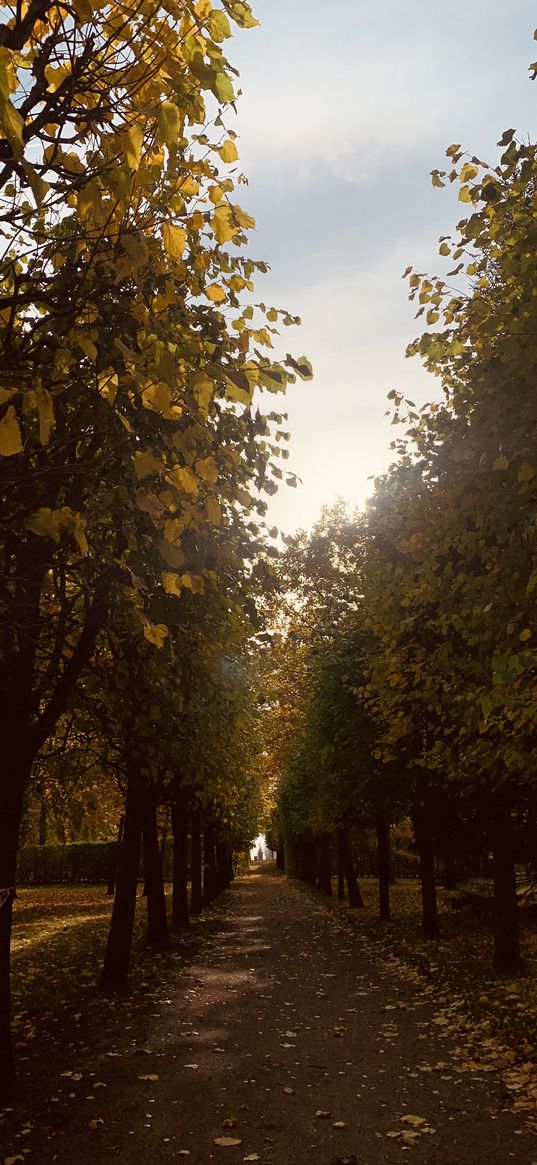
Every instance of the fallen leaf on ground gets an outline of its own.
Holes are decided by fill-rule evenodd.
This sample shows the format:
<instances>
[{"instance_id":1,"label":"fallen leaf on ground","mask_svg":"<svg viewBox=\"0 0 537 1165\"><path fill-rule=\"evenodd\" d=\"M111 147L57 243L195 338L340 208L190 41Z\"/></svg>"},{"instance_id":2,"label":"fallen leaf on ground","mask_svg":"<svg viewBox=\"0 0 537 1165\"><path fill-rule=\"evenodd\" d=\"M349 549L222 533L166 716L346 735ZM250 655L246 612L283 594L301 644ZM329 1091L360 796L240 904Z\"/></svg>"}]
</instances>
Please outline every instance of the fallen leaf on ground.
<instances>
[{"instance_id":1,"label":"fallen leaf on ground","mask_svg":"<svg viewBox=\"0 0 537 1165\"><path fill-rule=\"evenodd\" d=\"M221 1147L231 1147L239 1145L243 1142L239 1138L223 1136L223 1137L214 1138L213 1142L216 1146Z\"/></svg>"}]
</instances>

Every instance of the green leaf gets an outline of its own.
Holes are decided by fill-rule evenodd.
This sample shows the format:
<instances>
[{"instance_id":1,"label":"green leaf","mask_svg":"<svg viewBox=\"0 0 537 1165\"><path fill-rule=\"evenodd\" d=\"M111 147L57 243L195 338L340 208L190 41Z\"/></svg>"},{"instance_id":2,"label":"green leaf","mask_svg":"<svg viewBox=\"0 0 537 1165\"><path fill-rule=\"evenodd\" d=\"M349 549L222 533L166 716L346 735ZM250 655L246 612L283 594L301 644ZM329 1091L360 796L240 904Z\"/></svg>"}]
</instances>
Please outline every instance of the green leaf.
<instances>
[{"instance_id":1,"label":"green leaf","mask_svg":"<svg viewBox=\"0 0 537 1165\"><path fill-rule=\"evenodd\" d=\"M217 72L214 83L214 91L220 103L225 104L234 101L235 95L232 83L228 75L223 72Z\"/></svg>"},{"instance_id":2,"label":"green leaf","mask_svg":"<svg viewBox=\"0 0 537 1165\"><path fill-rule=\"evenodd\" d=\"M221 42L226 39L232 36L231 27L228 18L224 12L218 9L211 10L208 20L208 26L210 34L213 40L217 42Z\"/></svg>"}]
</instances>

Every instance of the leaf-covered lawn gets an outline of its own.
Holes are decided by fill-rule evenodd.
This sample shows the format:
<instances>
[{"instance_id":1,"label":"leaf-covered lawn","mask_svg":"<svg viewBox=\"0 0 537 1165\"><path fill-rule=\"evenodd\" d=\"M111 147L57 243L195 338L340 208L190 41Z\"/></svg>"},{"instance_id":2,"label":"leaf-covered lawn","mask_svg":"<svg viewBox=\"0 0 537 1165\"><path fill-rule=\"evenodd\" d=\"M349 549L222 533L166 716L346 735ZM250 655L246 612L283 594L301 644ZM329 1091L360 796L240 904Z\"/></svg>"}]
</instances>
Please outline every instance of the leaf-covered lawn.
<instances>
[{"instance_id":1,"label":"leaf-covered lawn","mask_svg":"<svg viewBox=\"0 0 537 1165\"><path fill-rule=\"evenodd\" d=\"M421 900L419 881L400 879L391 888L392 922L381 927L377 920L377 884L375 879L360 878L365 905L365 910L352 912L358 930L365 929L371 942L379 944L423 974L434 993L451 1001L459 1001L472 1018L484 1040L492 1034L501 1037L519 1057L537 1061L537 907L531 902L519 907L523 953L527 961L527 974L513 979L495 974L492 968L493 947L491 913L484 908L454 908L453 903L467 891L483 893L488 887L473 884L448 891L439 887L441 937L439 941L424 940L420 934Z\"/></svg>"},{"instance_id":2,"label":"leaf-covered lawn","mask_svg":"<svg viewBox=\"0 0 537 1165\"><path fill-rule=\"evenodd\" d=\"M18 890L14 908L12 1000L15 1038L19 1064L32 1060L32 1042L38 1036L45 1037L49 1048L73 1047L90 1040L97 1025L101 1027L127 1002L128 1008L144 1007L158 978L163 958L172 957L144 951L143 944L145 921L145 903L138 900L131 983L127 993L111 999L103 996L96 987L103 959L113 899L107 896L105 885L93 886L66 886L24 887Z\"/></svg>"}]
</instances>

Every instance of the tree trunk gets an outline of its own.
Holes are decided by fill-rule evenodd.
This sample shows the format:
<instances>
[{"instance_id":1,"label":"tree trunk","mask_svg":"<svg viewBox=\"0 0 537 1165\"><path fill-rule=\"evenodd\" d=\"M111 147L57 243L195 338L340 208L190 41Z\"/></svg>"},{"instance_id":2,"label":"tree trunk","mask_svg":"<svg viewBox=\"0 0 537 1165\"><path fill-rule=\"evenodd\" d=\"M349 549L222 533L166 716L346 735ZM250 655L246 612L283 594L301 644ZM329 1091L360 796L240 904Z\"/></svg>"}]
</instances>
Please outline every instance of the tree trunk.
<instances>
[{"instance_id":1,"label":"tree trunk","mask_svg":"<svg viewBox=\"0 0 537 1165\"><path fill-rule=\"evenodd\" d=\"M303 842L301 847L300 864L300 872L299 876L302 881L311 886L315 886L315 844L310 838L306 838Z\"/></svg>"},{"instance_id":2,"label":"tree trunk","mask_svg":"<svg viewBox=\"0 0 537 1165\"><path fill-rule=\"evenodd\" d=\"M341 847L343 864L348 894L349 906L354 909L360 909L364 908L364 904L356 875L355 867L348 832L344 827L339 830L339 843Z\"/></svg>"},{"instance_id":3,"label":"tree trunk","mask_svg":"<svg viewBox=\"0 0 537 1165\"><path fill-rule=\"evenodd\" d=\"M135 912L139 861L142 835L143 805L143 787L137 766L131 763L128 774L124 832L118 866L116 891L103 967L98 985L104 990L115 990L123 986L127 979L130 959Z\"/></svg>"},{"instance_id":4,"label":"tree trunk","mask_svg":"<svg viewBox=\"0 0 537 1165\"><path fill-rule=\"evenodd\" d=\"M331 875L331 853L330 834L324 833L320 840L320 853L319 872L316 886L328 896L332 896Z\"/></svg>"},{"instance_id":5,"label":"tree trunk","mask_svg":"<svg viewBox=\"0 0 537 1165\"><path fill-rule=\"evenodd\" d=\"M439 935L439 926L436 887L435 866L435 854L433 828L431 796L430 790L426 781L421 778L417 781L416 790L415 819L414 819L416 842L419 854L422 897L422 926L424 937L430 939L437 939Z\"/></svg>"},{"instance_id":6,"label":"tree trunk","mask_svg":"<svg viewBox=\"0 0 537 1165\"><path fill-rule=\"evenodd\" d=\"M15 895L15 886L18 840L25 788L31 772L31 761L18 755L18 744L12 744L9 748L4 744L2 761L5 767L6 778L3 783L0 819L0 1098L6 1097L15 1079L15 1071L11 1035L10 996L10 950L13 902ZM12 765L8 762L12 754Z\"/></svg>"},{"instance_id":7,"label":"tree trunk","mask_svg":"<svg viewBox=\"0 0 537 1165\"><path fill-rule=\"evenodd\" d=\"M341 831L339 828L336 835L337 849L337 893L338 901L344 901L345 897L345 871L343 854L343 850L341 842Z\"/></svg>"},{"instance_id":8,"label":"tree trunk","mask_svg":"<svg viewBox=\"0 0 537 1165\"><path fill-rule=\"evenodd\" d=\"M188 927L190 922L188 899L188 818L186 807L180 800L172 802L173 860L173 885L172 920L174 927L181 928Z\"/></svg>"},{"instance_id":9,"label":"tree trunk","mask_svg":"<svg viewBox=\"0 0 537 1165\"><path fill-rule=\"evenodd\" d=\"M41 793L40 802L38 833L38 844L40 847L46 845L47 835L47 804L43 793Z\"/></svg>"},{"instance_id":10,"label":"tree trunk","mask_svg":"<svg viewBox=\"0 0 537 1165\"><path fill-rule=\"evenodd\" d=\"M166 804L160 839L160 851L164 882L168 881L167 874L168 837L168 832L170 812L169 806Z\"/></svg>"},{"instance_id":11,"label":"tree trunk","mask_svg":"<svg viewBox=\"0 0 537 1165\"><path fill-rule=\"evenodd\" d=\"M390 890L391 860L390 829L385 813L379 812L376 819L378 858L379 898L379 918L381 922L390 921Z\"/></svg>"},{"instance_id":12,"label":"tree trunk","mask_svg":"<svg viewBox=\"0 0 537 1165\"><path fill-rule=\"evenodd\" d=\"M147 922L146 945L164 947L169 944L169 937L166 908L166 902L161 857L159 848L156 795L154 787L148 784L144 791L143 847L144 861L145 889L147 901Z\"/></svg>"},{"instance_id":13,"label":"tree trunk","mask_svg":"<svg viewBox=\"0 0 537 1165\"><path fill-rule=\"evenodd\" d=\"M196 915L201 912L203 903L202 886L202 861L201 838L199 816L198 811L192 811L191 816L191 890L190 910L192 915Z\"/></svg>"},{"instance_id":14,"label":"tree trunk","mask_svg":"<svg viewBox=\"0 0 537 1165\"><path fill-rule=\"evenodd\" d=\"M215 843L215 832L212 827L208 827L204 830L203 841L203 906L209 905L214 899L217 893L217 880Z\"/></svg>"},{"instance_id":15,"label":"tree trunk","mask_svg":"<svg viewBox=\"0 0 537 1165\"><path fill-rule=\"evenodd\" d=\"M116 884L119 859L121 852L121 847L123 836L125 816L122 814L119 821L114 858L114 863L107 889L107 896L113 896Z\"/></svg>"},{"instance_id":16,"label":"tree trunk","mask_svg":"<svg viewBox=\"0 0 537 1165\"><path fill-rule=\"evenodd\" d=\"M494 968L498 971L511 974L521 970L525 967L520 951L516 888L514 834L512 814L512 799L509 790L500 790L494 797L493 835L494 919Z\"/></svg>"},{"instance_id":17,"label":"tree trunk","mask_svg":"<svg viewBox=\"0 0 537 1165\"><path fill-rule=\"evenodd\" d=\"M232 875L232 870L231 855L229 847L222 841L216 842L216 861L217 883L218 893L223 892L229 888Z\"/></svg>"}]
</instances>

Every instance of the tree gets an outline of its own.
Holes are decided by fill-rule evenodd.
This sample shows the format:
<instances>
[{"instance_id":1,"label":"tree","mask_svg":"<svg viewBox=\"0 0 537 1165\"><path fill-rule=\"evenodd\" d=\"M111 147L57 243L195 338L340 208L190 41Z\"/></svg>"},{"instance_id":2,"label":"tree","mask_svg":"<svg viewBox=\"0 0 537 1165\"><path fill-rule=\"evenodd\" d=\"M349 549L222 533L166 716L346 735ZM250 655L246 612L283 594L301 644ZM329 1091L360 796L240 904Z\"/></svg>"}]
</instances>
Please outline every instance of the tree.
<instances>
[{"instance_id":1,"label":"tree","mask_svg":"<svg viewBox=\"0 0 537 1165\"><path fill-rule=\"evenodd\" d=\"M171 11L134 2L126 20L123 9L92 10L81 0L68 18L60 4L39 3L15 11L3 30L0 56L1 192L0 220L5 246L0 261L0 308L3 320L0 449L2 608L1 725L3 815L0 830L0 882L8 892L0 923L1 1077L8 1084L13 1075L9 1038L7 974L17 839L24 791L37 753L54 731L93 655L97 638L116 605L127 609L147 640L159 649L168 633L166 623L155 615L164 593L177 597L183 589L201 589L212 568L214 534L237 511L264 513L258 491L274 492L280 478L279 413L264 418L252 404L256 386L283 392L289 379L311 375L307 361L270 359L275 322L294 323L288 314L248 304L254 271L266 269L242 253L253 220L231 200L237 152L233 134L224 128L221 107L234 103L233 74L221 46L231 34L231 20L243 28L254 23L248 4L229 0L220 7L183 0Z\"/></svg>"}]
</instances>

